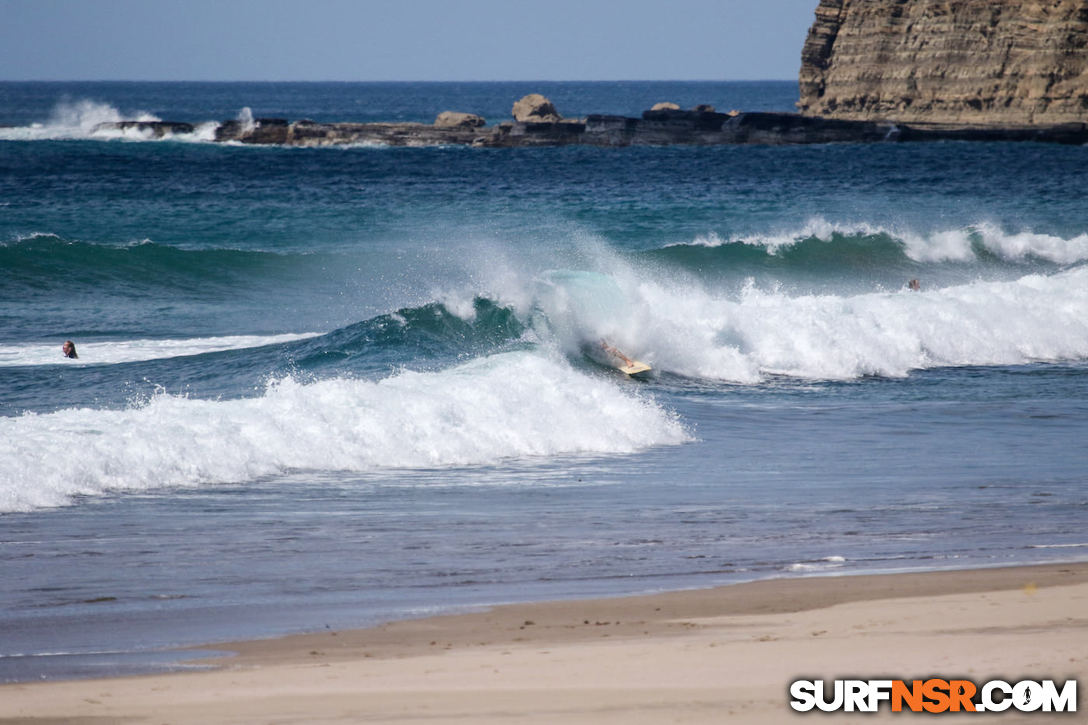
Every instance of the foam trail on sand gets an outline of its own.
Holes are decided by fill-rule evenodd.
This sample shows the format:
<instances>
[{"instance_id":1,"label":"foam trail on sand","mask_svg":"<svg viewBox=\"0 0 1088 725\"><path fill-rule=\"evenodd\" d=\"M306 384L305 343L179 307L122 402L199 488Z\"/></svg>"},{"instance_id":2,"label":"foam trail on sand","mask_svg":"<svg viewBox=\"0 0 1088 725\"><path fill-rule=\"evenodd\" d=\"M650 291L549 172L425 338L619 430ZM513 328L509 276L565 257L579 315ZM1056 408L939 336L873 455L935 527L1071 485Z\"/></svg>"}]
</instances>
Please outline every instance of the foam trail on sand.
<instances>
[{"instance_id":1,"label":"foam trail on sand","mask_svg":"<svg viewBox=\"0 0 1088 725\"><path fill-rule=\"evenodd\" d=\"M0 513L67 504L75 496L227 482L246 482L295 470L371 471L387 468L424 468L490 464L512 458L628 453L651 446L683 443L691 437L674 415L648 399L617 386L613 380L579 373L562 362L525 351L483 358L437 373L405 372L377 382L337 378L305 385L289 378L271 383L261 397L226 401L196 400L161 393L142 406L121 410L75 409L0 419Z\"/></svg>"}]
</instances>

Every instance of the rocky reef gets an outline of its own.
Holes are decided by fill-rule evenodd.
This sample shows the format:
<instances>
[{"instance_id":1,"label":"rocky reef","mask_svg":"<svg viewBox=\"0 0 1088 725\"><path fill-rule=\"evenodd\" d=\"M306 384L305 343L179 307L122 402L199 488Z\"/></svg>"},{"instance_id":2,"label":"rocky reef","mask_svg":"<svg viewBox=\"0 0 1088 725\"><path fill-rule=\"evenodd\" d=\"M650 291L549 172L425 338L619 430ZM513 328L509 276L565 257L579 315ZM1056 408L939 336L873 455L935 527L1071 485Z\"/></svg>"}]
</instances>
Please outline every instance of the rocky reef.
<instances>
[{"instance_id":1,"label":"rocky reef","mask_svg":"<svg viewBox=\"0 0 1088 725\"><path fill-rule=\"evenodd\" d=\"M565 119L553 110L538 115L550 120L534 120L534 114L526 114L530 120L503 121L491 127L478 115L448 111L439 114L434 123L320 123L308 120L290 121L279 117L224 121L214 129L214 141L247 144L266 144L304 147L354 145L409 146L463 145L490 148L541 147L584 145L608 147L681 145L857 143L951 140L1028 141L1088 144L1088 125L1081 123L1023 126L979 126L844 119L790 113L733 111L722 114L705 104L686 110L666 102L642 113L640 118L595 113L579 119ZM185 123L126 121L101 124L97 129L104 132L126 131L153 138L193 132L194 126Z\"/></svg>"},{"instance_id":2,"label":"rocky reef","mask_svg":"<svg viewBox=\"0 0 1088 725\"><path fill-rule=\"evenodd\" d=\"M821 0L802 53L799 108L802 114L837 119L1012 128L1088 121L1088 5L1082 0L1020 0L1013 2L982 0Z\"/></svg>"}]
</instances>

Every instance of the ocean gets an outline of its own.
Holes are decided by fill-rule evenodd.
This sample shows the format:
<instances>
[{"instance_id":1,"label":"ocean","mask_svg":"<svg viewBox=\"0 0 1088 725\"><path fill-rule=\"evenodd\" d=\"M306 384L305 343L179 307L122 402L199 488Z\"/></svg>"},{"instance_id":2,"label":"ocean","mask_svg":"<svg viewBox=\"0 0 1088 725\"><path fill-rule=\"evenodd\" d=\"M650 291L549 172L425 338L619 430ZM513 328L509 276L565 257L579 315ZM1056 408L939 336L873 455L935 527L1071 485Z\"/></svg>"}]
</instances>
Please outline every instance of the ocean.
<instances>
[{"instance_id":1,"label":"ocean","mask_svg":"<svg viewBox=\"0 0 1088 725\"><path fill-rule=\"evenodd\" d=\"M747 110L793 110L797 83L0 83L0 582L0 682L181 669L174 647L368 624L506 602L654 592L774 577L963 568L1086 559L1088 550L1088 147L993 143L522 149L245 146L210 142L215 122L252 115L323 121L430 121L443 109L479 113L496 124L526 92L543 92L569 118L596 112L636 116L659 100ZM159 140L93 131L100 121L156 118L198 124L194 133ZM631 379L602 363L602 341L652 366L651 374ZM63 341L74 341L79 359L62 357Z\"/></svg>"}]
</instances>

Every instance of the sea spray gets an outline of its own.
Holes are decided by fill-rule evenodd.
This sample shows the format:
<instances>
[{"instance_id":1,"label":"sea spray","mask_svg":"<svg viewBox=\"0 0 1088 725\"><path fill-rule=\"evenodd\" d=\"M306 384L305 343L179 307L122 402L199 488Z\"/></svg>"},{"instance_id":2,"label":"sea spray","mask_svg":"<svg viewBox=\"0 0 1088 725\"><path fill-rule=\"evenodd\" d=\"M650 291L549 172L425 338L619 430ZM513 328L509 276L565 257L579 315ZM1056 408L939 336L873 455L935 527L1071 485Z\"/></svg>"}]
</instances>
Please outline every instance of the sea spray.
<instances>
[{"instance_id":1,"label":"sea spray","mask_svg":"<svg viewBox=\"0 0 1088 725\"><path fill-rule=\"evenodd\" d=\"M256 128L256 123L251 108L247 106L240 110L236 117L237 122L239 123L243 134L251 132Z\"/></svg>"},{"instance_id":2,"label":"sea spray","mask_svg":"<svg viewBox=\"0 0 1088 725\"><path fill-rule=\"evenodd\" d=\"M126 116L113 106L88 99L75 101L68 100L58 103L50 119L43 127L52 128L59 131L66 130L74 136L84 136L92 134L100 124L128 120L148 122L160 121L161 119L154 115L143 111L138 111Z\"/></svg>"},{"instance_id":3,"label":"sea spray","mask_svg":"<svg viewBox=\"0 0 1088 725\"><path fill-rule=\"evenodd\" d=\"M110 104L90 99L71 100L67 99L57 103L47 120L24 126L0 126L0 141L45 141L93 139L97 140L156 141L168 140L203 143L214 142L219 121L209 120L193 124L191 132L154 132L149 128L137 126L122 128L116 124L127 121L150 123L163 121L159 116L142 110L127 113ZM252 114L247 123L252 124Z\"/></svg>"},{"instance_id":4,"label":"sea spray","mask_svg":"<svg viewBox=\"0 0 1088 725\"><path fill-rule=\"evenodd\" d=\"M690 284L676 284L654 278L613 284L620 301L609 306L607 294L592 298L596 305L569 306L556 303L551 318L561 321L551 328L564 349L571 350L570 340L594 341L604 337L663 372L741 383L757 383L773 375L822 380L847 380L874 375L902 378L913 370L943 366L1022 364L1043 361L1079 360L1088 357L1088 267L1050 275L1028 275L1010 282L979 282L917 292L903 290L854 294L789 294L775 286L765 287L750 281L738 296L724 294Z\"/></svg>"},{"instance_id":5,"label":"sea spray","mask_svg":"<svg viewBox=\"0 0 1088 725\"><path fill-rule=\"evenodd\" d=\"M945 269L923 278L921 293L907 290L905 275L896 276L893 287L849 273L852 265L882 269L901 263L908 272L907 242L889 237L805 241L770 252L749 244L738 245L736 254L782 260L784 270L803 269L813 258L797 252L803 243L830 254L820 285L784 284L772 273L737 276L740 257L727 260L729 282L697 279L693 267L642 255L621 255L586 240L583 256L589 268L512 273L506 263L492 281L481 272L477 283L494 295L496 304L512 307L543 343L553 344L571 358L581 357L584 346L605 341L667 373L750 385L780 375L816 380L851 380L869 376L904 377L914 370L946 366L1023 364L1080 360L1088 357L1088 268L1078 263L1088 250L1079 250L1080 237L1064 240L1042 234L1008 235L986 225L968 232L949 232L945 258L969 252L987 235L986 248L1002 255L988 267L975 260L952 275ZM468 311L463 292L460 305L448 294L447 309Z\"/></svg>"},{"instance_id":6,"label":"sea spray","mask_svg":"<svg viewBox=\"0 0 1088 725\"><path fill-rule=\"evenodd\" d=\"M26 126L0 128L0 140L52 140L92 138L99 135L99 125L127 120L150 122L162 120L154 115L141 110L126 115L114 106L89 99L73 100L67 99L57 103L47 121ZM125 136L124 132L118 131L101 134L101 138ZM137 141L142 137L138 134L128 134Z\"/></svg>"},{"instance_id":7,"label":"sea spray","mask_svg":"<svg viewBox=\"0 0 1088 725\"><path fill-rule=\"evenodd\" d=\"M231 482L249 482L295 470L368 472L383 469L487 465L507 459L588 454L619 454L691 440L689 433L674 415L648 398L624 388L613 379L580 373L561 361L523 352L491 356L437 373L406 372L375 382L339 378L306 384L287 377L271 383L260 397L235 400L200 400L159 393L146 404L122 410L71 409L43 415L28 414L0 420L0 511L17 511L68 504L74 496Z\"/></svg>"}]
</instances>

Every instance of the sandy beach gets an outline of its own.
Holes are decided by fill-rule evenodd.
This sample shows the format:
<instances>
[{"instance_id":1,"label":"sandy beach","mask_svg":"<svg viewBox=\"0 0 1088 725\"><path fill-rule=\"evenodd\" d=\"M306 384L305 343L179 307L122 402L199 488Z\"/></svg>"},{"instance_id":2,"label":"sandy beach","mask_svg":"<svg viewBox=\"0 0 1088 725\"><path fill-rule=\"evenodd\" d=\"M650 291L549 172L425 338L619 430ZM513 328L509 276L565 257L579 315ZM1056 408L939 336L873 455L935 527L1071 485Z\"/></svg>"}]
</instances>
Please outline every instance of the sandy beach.
<instances>
[{"instance_id":1,"label":"sandy beach","mask_svg":"<svg viewBox=\"0 0 1088 725\"><path fill-rule=\"evenodd\" d=\"M0 723L443 723L520 722L539 723L784 722L806 717L789 709L788 684L796 679L961 677L979 683L991 679L1088 679L1088 562L961 571L769 580L719 588L610 599L509 605L482 612L397 622L366 630L325 632L260 641L215 645L238 653L211 670L141 677L6 685L0 688ZM1009 712L997 717L1002 722L1070 721L1070 716ZM879 715L836 714L834 720L912 718L910 713L892 714L885 708ZM954 722L972 715L948 713L944 718Z\"/></svg>"}]
</instances>

